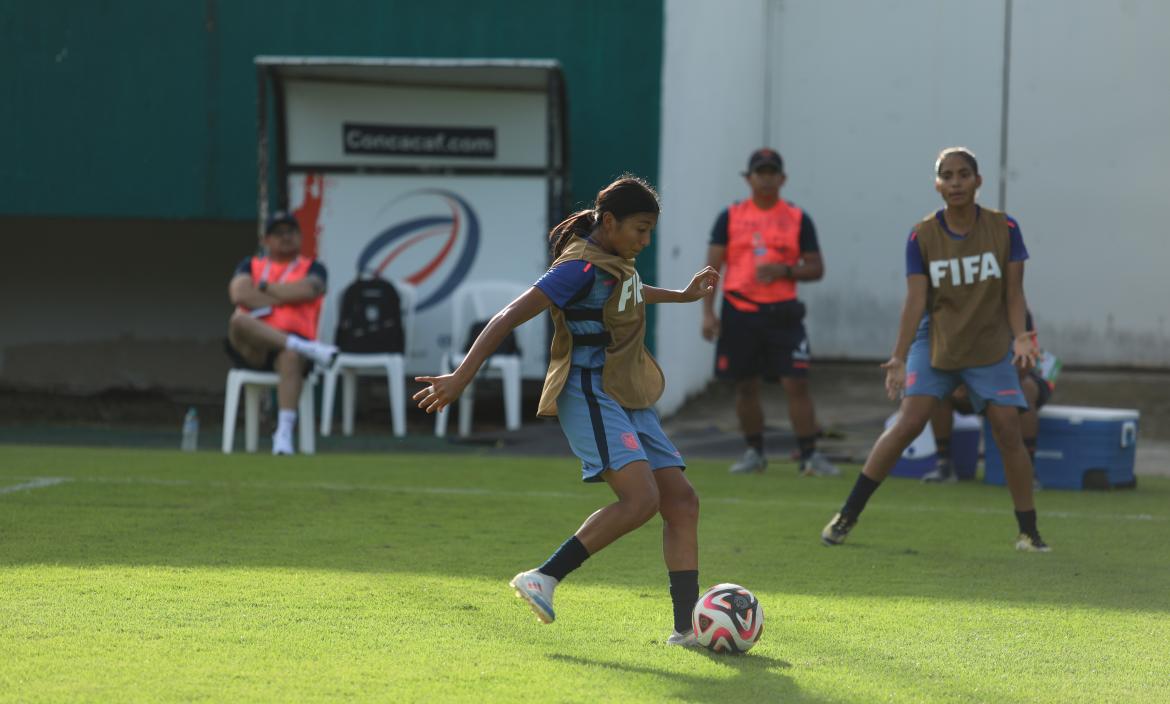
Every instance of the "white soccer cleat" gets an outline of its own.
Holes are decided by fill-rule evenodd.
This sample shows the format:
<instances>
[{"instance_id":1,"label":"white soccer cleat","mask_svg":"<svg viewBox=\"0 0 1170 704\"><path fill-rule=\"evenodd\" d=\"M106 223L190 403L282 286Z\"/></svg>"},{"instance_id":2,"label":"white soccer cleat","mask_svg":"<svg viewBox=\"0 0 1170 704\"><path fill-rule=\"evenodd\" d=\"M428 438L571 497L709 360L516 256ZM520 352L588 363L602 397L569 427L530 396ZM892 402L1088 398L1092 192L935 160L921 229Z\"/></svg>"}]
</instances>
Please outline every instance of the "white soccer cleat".
<instances>
[{"instance_id":1,"label":"white soccer cleat","mask_svg":"<svg viewBox=\"0 0 1170 704\"><path fill-rule=\"evenodd\" d=\"M547 624L552 623L555 619L555 613L553 607L553 593L559 581L536 570L530 570L516 575L508 584L515 589L517 597L524 599L541 622Z\"/></svg>"},{"instance_id":2,"label":"white soccer cleat","mask_svg":"<svg viewBox=\"0 0 1170 704\"><path fill-rule=\"evenodd\" d=\"M1043 540L1038 533L1030 535L1025 533L1020 533L1015 546L1018 551L1047 553L1052 550Z\"/></svg>"},{"instance_id":3,"label":"white soccer cleat","mask_svg":"<svg viewBox=\"0 0 1170 704\"><path fill-rule=\"evenodd\" d=\"M823 454L818 451L813 453L810 457L800 462L799 469L800 476L814 476L837 477L841 475L841 470L830 462Z\"/></svg>"},{"instance_id":4,"label":"white soccer cleat","mask_svg":"<svg viewBox=\"0 0 1170 704\"><path fill-rule=\"evenodd\" d=\"M761 473L765 471L767 466L766 458L757 450L752 447L748 447L745 452L742 458L731 466L728 471L733 474L742 474Z\"/></svg>"},{"instance_id":5,"label":"white soccer cleat","mask_svg":"<svg viewBox=\"0 0 1170 704\"><path fill-rule=\"evenodd\" d=\"M695 648L700 647L697 638L692 629L685 632L674 631L665 641L666 645L671 646L677 646L691 648Z\"/></svg>"}]
</instances>

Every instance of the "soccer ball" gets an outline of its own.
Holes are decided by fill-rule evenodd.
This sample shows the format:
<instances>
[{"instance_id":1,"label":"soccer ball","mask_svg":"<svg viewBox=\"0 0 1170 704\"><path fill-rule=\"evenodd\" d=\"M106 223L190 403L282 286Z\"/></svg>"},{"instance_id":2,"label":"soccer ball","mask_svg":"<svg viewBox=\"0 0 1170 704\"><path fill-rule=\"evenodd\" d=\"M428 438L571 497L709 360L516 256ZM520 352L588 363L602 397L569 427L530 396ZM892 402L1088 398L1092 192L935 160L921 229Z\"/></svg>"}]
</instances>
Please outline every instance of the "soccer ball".
<instances>
[{"instance_id":1,"label":"soccer ball","mask_svg":"<svg viewBox=\"0 0 1170 704\"><path fill-rule=\"evenodd\" d=\"M763 633L764 617L762 607L752 593L740 585L729 583L721 583L710 588L700 597L694 608L692 618L693 628L699 644L714 652L743 653L752 648Z\"/></svg>"}]
</instances>

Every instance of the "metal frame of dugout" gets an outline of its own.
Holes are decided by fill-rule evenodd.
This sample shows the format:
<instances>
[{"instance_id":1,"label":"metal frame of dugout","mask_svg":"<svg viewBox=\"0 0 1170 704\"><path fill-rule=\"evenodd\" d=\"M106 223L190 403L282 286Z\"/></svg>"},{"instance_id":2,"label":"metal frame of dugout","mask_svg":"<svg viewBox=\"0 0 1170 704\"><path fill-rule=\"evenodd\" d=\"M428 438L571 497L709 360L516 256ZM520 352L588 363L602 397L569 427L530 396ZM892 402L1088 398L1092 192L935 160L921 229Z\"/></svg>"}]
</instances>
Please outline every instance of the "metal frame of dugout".
<instances>
[{"instance_id":1,"label":"metal frame of dugout","mask_svg":"<svg viewBox=\"0 0 1170 704\"><path fill-rule=\"evenodd\" d=\"M567 214L570 203L569 150L565 80L559 62L552 60L370 58L260 56L255 58L257 85L257 221L262 224L271 210L295 208L310 178L344 187L370 181L425 184L448 183L481 194L476 210L493 250L510 252L503 262L482 247L464 260L458 280L467 285L492 277L532 282L548 267L546 233ZM462 154L350 151L349 132L355 122L368 122L373 128L446 130L451 133L491 130L491 157ZM321 322L322 339L330 338L337 295L350 275L365 276L360 256L355 270L351 246L363 236L335 212L360 212L369 201L357 208L338 205L331 220L320 210L326 240L306 242L338 278L327 296ZM437 372L434 356L448 343L451 292L446 285L426 290L438 278L437 274L420 287L420 299L432 309L420 314L416 339L406 350L406 375ZM525 332L522 377L542 379L549 332L547 322ZM388 269L381 275L418 286L408 271ZM501 188L510 193L525 193L502 201L487 194ZM523 216L500 215L501 208ZM340 250L338 236L346 240Z\"/></svg>"}]
</instances>

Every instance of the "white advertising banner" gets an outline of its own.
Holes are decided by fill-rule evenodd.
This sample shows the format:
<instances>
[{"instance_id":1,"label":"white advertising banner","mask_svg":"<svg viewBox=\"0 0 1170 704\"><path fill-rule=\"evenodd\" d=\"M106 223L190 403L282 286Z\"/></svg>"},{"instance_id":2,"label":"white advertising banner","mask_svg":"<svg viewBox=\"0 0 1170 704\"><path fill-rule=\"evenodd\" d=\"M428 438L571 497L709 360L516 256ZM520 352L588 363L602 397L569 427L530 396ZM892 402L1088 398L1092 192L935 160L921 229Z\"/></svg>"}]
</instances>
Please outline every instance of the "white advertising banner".
<instances>
[{"instance_id":1,"label":"white advertising banner","mask_svg":"<svg viewBox=\"0 0 1170 704\"><path fill-rule=\"evenodd\" d=\"M544 92L373 85L303 81L289 81L285 84L287 107L289 165L399 165L444 167L545 167L548 162L548 97Z\"/></svg>"},{"instance_id":2,"label":"white advertising banner","mask_svg":"<svg viewBox=\"0 0 1170 704\"><path fill-rule=\"evenodd\" d=\"M547 180L537 176L451 176L299 173L289 175L289 204L305 231L305 251L314 251L328 270L328 289L321 315L320 338L329 342L334 338L342 293L362 273L375 273L392 282L405 282L417 288L417 312L413 334L407 341L407 374L429 374L439 371L441 355L450 348L452 333L452 294L462 284L479 281L508 281L527 288L547 269ZM544 378L547 360L547 314L536 317L517 330L525 378ZM492 314L503 304L492 300Z\"/></svg>"}]
</instances>

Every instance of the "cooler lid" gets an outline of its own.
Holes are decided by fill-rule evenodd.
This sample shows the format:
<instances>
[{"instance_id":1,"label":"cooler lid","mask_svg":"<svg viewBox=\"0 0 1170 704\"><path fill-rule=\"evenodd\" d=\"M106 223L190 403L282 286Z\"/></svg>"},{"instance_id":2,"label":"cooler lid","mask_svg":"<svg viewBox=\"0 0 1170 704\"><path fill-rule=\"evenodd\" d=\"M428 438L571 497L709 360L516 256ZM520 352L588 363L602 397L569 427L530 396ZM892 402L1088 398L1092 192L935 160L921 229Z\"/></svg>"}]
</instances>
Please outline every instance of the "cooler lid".
<instances>
[{"instance_id":1,"label":"cooler lid","mask_svg":"<svg viewBox=\"0 0 1170 704\"><path fill-rule=\"evenodd\" d=\"M1141 413L1135 409L1124 409L1076 406L1048 405L1040 409L1039 417L1065 419L1075 423L1087 421L1117 421L1138 420Z\"/></svg>"}]
</instances>

